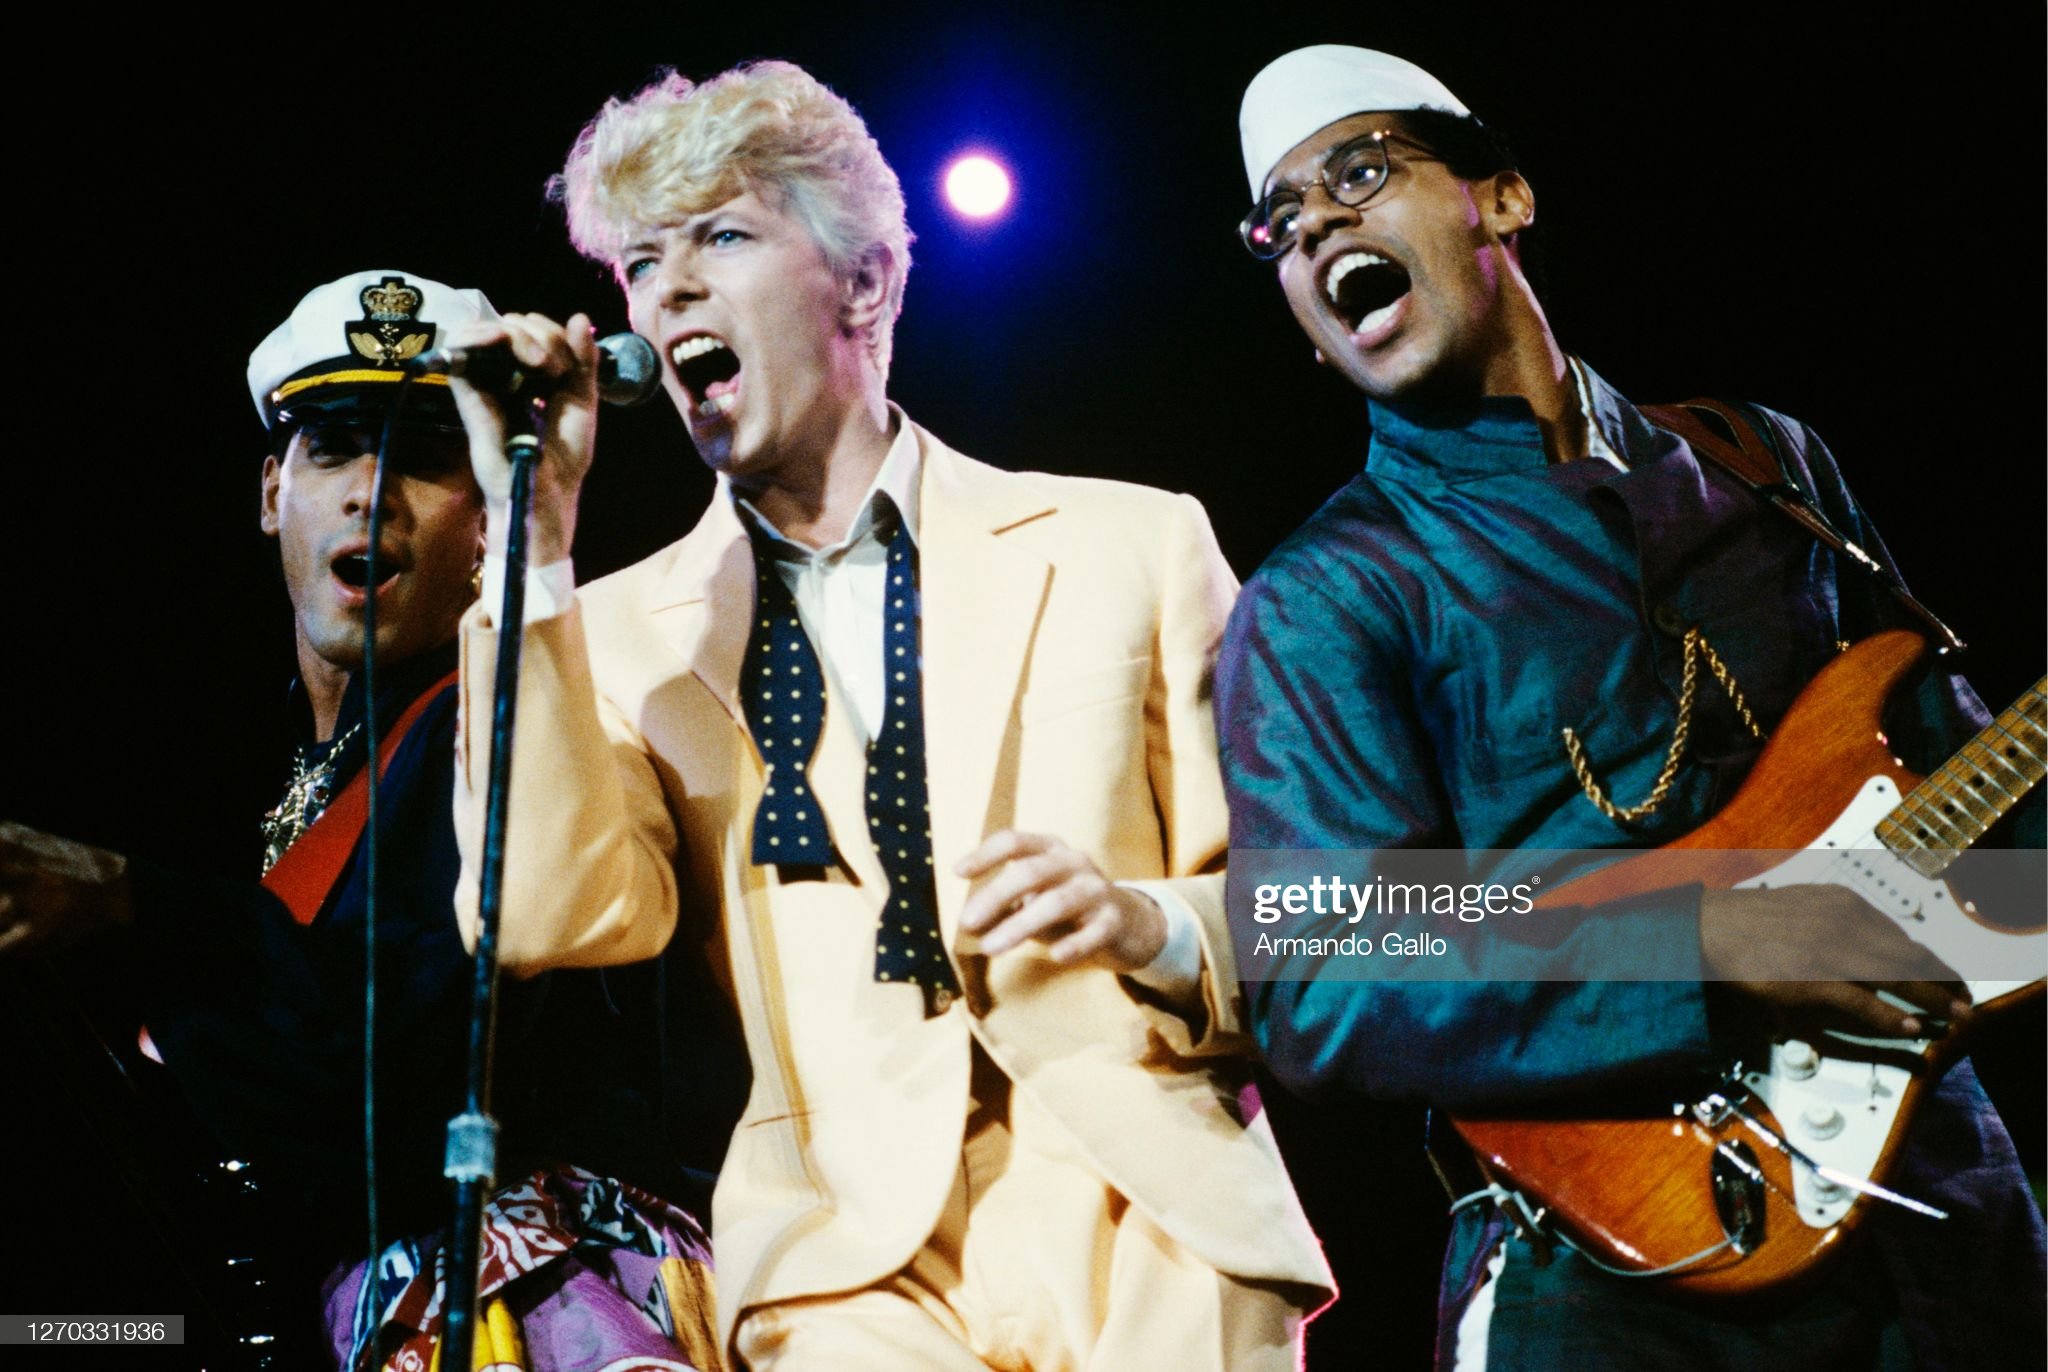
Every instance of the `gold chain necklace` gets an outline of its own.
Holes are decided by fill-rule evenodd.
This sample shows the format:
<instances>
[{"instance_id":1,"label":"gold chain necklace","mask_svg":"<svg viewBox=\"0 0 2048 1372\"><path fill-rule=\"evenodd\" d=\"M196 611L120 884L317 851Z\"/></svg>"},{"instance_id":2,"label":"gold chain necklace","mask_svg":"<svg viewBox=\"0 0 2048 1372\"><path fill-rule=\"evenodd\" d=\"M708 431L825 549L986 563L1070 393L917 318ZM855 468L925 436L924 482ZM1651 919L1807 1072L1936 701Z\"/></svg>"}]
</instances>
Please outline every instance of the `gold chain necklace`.
<instances>
[{"instance_id":1,"label":"gold chain necklace","mask_svg":"<svg viewBox=\"0 0 2048 1372\"><path fill-rule=\"evenodd\" d=\"M295 750L294 774L280 802L263 817L261 828L265 843L262 871L265 875L292 845L318 818L330 802L337 761L345 748L362 729L364 721L359 720L352 728L325 748L317 763L311 761L312 747L302 744Z\"/></svg>"},{"instance_id":2,"label":"gold chain necklace","mask_svg":"<svg viewBox=\"0 0 2048 1372\"><path fill-rule=\"evenodd\" d=\"M1625 808L1616 806L1594 778L1582 744L1572 727L1562 728L1563 741L1576 776L1587 799L1607 817L1619 823L1632 823L1653 814L1669 794L1688 739L1696 694L1698 659L1703 655L1713 675L1732 702L1749 734L1761 742L1767 736L1757 723L1730 671L1696 626L1685 634L1681 690L1676 727L1667 756L1650 794L1642 802Z\"/></svg>"}]
</instances>

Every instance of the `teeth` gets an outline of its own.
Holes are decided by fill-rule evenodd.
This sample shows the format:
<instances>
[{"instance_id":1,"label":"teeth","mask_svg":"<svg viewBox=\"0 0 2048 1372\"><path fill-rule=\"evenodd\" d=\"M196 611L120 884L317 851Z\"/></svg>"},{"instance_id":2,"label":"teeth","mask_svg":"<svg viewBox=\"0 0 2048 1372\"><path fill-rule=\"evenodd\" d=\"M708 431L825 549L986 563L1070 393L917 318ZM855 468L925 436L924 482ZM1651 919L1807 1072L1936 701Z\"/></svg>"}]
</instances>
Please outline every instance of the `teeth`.
<instances>
[{"instance_id":1,"label":"teeth","mask_svg":"<svg viewBox=\"0 0 2048 1372\"><path fill-rule=\"evenodd\" d=\"M1397 300L1366 315L1359 323L1354 332L1357 335L1366 335L1387 322L1400 307L1401 301Z\"/></svg>"},{"instance_id":2,"label":"teeth","mask_svg":"<svg viewBox=\"0 0 2048 1372\"><path fill-rule=\"evenodd\" d=\"M1325 287L1327 296L1334 304L1337 300L1340 282L1353 271L1367 266L1391 265L1388 260L1374 253L1363 251L1355 251L1339 259L1326 276Z\"/></svg>"},{"instance_id":3,"label":"teeth","mask_svg":"<svg viewBox=\"0 0 2048 1372\"><path fill-rule=\"evenodd\" d=\"M672 361L679 365L686 360L728 347L723 341L709 335L696 335L676 345L672 352Z\"/></svg>"}]
</instances>

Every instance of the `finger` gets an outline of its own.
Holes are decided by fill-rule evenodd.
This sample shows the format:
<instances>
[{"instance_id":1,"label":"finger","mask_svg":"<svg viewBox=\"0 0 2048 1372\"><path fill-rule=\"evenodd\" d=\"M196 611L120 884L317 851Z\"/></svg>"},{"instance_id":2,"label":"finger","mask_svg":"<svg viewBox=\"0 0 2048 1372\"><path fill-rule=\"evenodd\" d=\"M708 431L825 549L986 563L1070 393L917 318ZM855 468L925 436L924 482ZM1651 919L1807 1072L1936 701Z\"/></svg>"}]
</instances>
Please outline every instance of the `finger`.
<instances>
[{"instance_id":1,"label":"finger","mask_svg":"<svg viewBox=\"0 0 2048 1372\"><path fill-rule=\"evenodd\" d=\"M13 950L27 944L32 926L24 920L12 924L0 930L0 955L4 955Z\"/></svg>"},{"instance_id":2,"label":"finger","mask_svg":"<svg viewBox=\"0 0 2048 1372\"><path fill-rule=\"evenodd\" d=\"M1109 945L1115 933L1115 920L1108 910L1099 910L1096 914L1086 919L1079 928L1052 946L1048 955L1055 964L1070 965L1094 956Z\"/></svg>"},{"instance_id":3,"label":"finger","mask_svg":"<svg viewBox=\"0 0 2048 1372\"><path fill-rule=\"evenodd\" d=\"M1922 980L1918 981L1891 981L1870 983L1868 988L1875 992L1884 992L1908 1003L1924 1016L1952 1022L1968 1018L1972 1007L1966 987L1960 982L1943 980Z\"/></svg>"},{"instance_id":4,"label":"finger","mask_svg":"<svg viewBox=\"0 0 2048 1372\"><path fill-rule=\"evenodd\" d=\"M983 950L991 954L999 953L1032 938L1045 939L1061 933L1078 917L1089 913L1099 896L1082 882L1068 881L1041 892L1024 903L1016 912L1001 922L983 938Z\"/></svg>"},{"instance_id":5,"label":"finger","mask_svg":"<svg viewBox=\"0 0 2048 1372\"><path fill-rule=\"evenodd\" d=\"M573 378L583 367L583 355L587 353L590 340L590 327L586 318L580 324L572 323L556 324L549 320L545 334L548 350L547 364L550 374L560 379Z\"/></svg>"},{"instance_id":6,"label":"finger","mask_svg":"<svg viewBox=\"0 0 2048 1372\"><path fill-rule=\"evenodd\" d=\"M595 326L587 315L579 313L571 317L563 329L562 343L567 361L567 369L561 373L553 407L551 427L565 431L574 430L580 437L585 427L595 423L598 400L599 361Z\"/></svg>"},{"instance_id":7,"label":"finger","mask_svg":"<svg viewBox=\"0 0 2048 1372\"><path fill-rule=\"evenodd\" d=\"M566 339L569 345L573 360L579 368L594 368L597 364L597 331L594 323L587 314L580 312L571 316L565 327Z\"/></svg>"},{"instance_id":8,"label":"finger","mask_svg":"<svg viewBox=\"0 0 2048 1372\"><path fill-rule=\"evenodd\" d=\"M500 397L482 391L463 375L452 373L447 378L449 390L470 443L471 464L488 500L500 502L510 497L507 482L509 467L503 452L505 429L504 407L508 403ZM494 329L495 341L504 337L503 329Z\"/></svg>"},{"instance_id":9,"label":"finger","mask_svg":"<svg viewBox=\"0 0 2048 1372\"><path fill-rule=\"evenodd\" d=\"M461 375L451 375L448 379L448 388L455 403L458 415L471 439L472 463L476 464L480 457L495 465L503 464L501 452L503 421L498 400L487 395Z\"/></svg>"},{"instance_id":10,"label":"finger","mask_svg":"<svg viewBox=\"0 0 2048 1372\"><path fill-rule=\"evenodd\" d=\"M983 933L1002 916L1030 896L1066 878L1074 869L1072 863L1056 852L1032 855L1012 860L970 897L961 914L961 927L970 932Z\"/></svg>"},{"instance_id":11,"label":"finger","mask_svg":"<svg viewBox=\"0 0 2048 1372\"><path fill-rule=\"evenodd\" d=\"M521 365L552 379L559 379L574 370L577 358L563 326L544 316L532 314L512 314L504 317L503 322L515 356Z\"/></svg>"},{"instance_id":12,"label":"finger","mask_svg":"<svg viewBox=\"0 0 2048 1372\"><path fill-rule=\"evenodd\" d=\"M1891 953L1874 958L1848 977L1874 990L1880 987L1909 1002L1917 1009L1939 1017L1950 1017L1969 1010L1970 996L1959 975L1930 951L1913 944L1913 953Z\"/></svg>"},{"instance_id":13,"label":"finger","mask_svg":"<svg viewBox=\"0 0 2048 1372\"><path fill-rule=\"evenodd\" d=\"M973 881L1001 863L1026 854L1045 851L1054 841L1048 836L1006 829L990 835L969 854L956 863L954 870L957 875Z\"/></svg>"},{"instance_id":14,"label":"finger","mask_svg":"<svg viewBox=\"0 0 2048 1372\"><path fill-rule=\"evenodd\" d=\"M1925 1030L1921 1017L1913 1012L1901 1010L1878 997L1872 989L1849 983L1826 983L1821 986L1820 1001L1847 1018L1853 1026L1865 1032L1892 1037L1920 1037Z\"/></svg>"}]
</instances>

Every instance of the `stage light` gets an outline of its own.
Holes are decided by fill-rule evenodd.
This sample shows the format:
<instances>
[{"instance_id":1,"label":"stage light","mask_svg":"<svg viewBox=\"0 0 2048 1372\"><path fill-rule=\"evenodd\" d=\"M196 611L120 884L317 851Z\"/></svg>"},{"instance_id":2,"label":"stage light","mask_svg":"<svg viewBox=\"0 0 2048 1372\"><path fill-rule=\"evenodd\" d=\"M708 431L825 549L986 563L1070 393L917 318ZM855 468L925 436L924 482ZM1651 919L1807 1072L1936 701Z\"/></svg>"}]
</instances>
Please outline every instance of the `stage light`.
<instances>
[{"instance_id":1,"label":"stage light","mask_svg":"<svg viewBox=\"0 0 2048 1372\"><path fill-rule=\"evenodd\" d=\"M947 199L956 212L970 219L985 220L1000 214L1008 204L1012 190L1009 175L1001 165L988 156L973 154L958 158L947 171L944 182Z\"/></svg>"}]
</instances>

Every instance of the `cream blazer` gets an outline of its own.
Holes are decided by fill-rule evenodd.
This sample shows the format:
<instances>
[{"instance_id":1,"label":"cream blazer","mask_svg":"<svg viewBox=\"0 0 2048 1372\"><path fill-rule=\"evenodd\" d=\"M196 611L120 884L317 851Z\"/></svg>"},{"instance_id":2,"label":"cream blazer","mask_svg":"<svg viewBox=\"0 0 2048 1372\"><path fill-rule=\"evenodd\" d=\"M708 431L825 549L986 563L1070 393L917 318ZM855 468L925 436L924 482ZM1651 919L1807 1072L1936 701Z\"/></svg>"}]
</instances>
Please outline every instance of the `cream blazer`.
<instances>
[{"instance_id":1,"label":"cream blazer","mask_svg":"<svg viewBox=\"0 0 2048 1372\"><path fill-rule=\"evenodd\" d=\"M969 1099L970 1039L1070 1132L1086 1163L1186 1248L1226 1275L1296 1285L1304 1309L1326 1301L1332 1281L1249 1085L1249 1041L1222 902L1227 822L1211 709L1210 670L1236 585L1196 500L1123 483L999 470L964 457L915 427L922 458L919 536L930 815L941 928L964 992L951 1011L927 1020L917 988L873 980L873 949L887 885L866 834L863 749L831 710L810 775L843 861L814 880L787 880L750 862L750 829L765 777L737 692L754 606L753 554L730 500L715 499L691 534L646 561L580 589L571 611L530 627L523 655L500 946L511 973L651 958L676 934L701 949L730 992L752 1060L752 1090L715 1190L713 1219L723 1339L755 1305L863 1287L904 1266L934 1228L957 1169ZM1035 943L989 959L956 924L970 888L952 864L1002 827L1055 834L1089 854L1112 879L1170 879L1198 917L1203 951L1199 1001L1173 1008L1105 969L1054 967ZM473 927L497 635L479 610L464 624L457 816L465 861L458 908Z\"/></svg>"}]
</instances>

